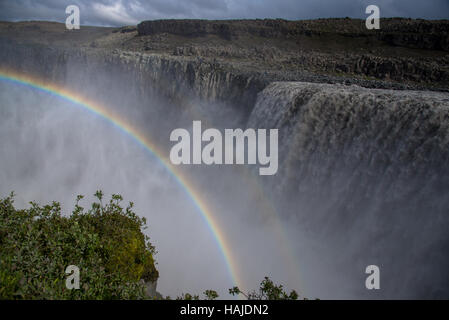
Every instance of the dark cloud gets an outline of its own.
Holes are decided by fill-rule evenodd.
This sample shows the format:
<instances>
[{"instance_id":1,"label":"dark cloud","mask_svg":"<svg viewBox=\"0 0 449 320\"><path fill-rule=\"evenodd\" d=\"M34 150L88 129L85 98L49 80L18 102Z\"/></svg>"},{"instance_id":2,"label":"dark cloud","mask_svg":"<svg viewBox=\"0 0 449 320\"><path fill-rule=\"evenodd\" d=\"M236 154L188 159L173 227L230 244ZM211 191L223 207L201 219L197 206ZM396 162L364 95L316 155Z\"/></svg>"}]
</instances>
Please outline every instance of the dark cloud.
<instances>
[{"instance_id":1,"label":"dark cloud","mask_svg":"<svg viewBox=\"0 0 449 320\"><path fill-rule=\"evenodd\" d=\"M360 18L365 17L365 9L367 5L374 4L380 6L382 17L405 17L435 19L447 19L449 15L449 0L443 0L337 0L212 0L95 0L35 0L0 0L0 20L16 21L21 20L36 20L65 21L66 16L65 11L66 6L73 4L80 6L82 24L89 25L110 25L114 26L130 24L135 24L142 20L172 18L196 18L219 19L256 18L310 19L324 17L348 17Z\"/></svg>"}]
</instances>

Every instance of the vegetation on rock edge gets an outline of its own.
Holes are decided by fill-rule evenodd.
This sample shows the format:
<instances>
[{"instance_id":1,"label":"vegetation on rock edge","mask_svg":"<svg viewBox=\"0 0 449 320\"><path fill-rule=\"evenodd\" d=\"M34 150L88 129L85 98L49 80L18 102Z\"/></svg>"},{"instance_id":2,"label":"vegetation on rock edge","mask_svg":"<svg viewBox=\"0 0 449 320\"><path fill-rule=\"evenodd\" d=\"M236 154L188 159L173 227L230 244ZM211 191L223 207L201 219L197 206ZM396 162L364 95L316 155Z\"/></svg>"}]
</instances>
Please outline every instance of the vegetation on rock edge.
<instances>
[{"instance_id":1,"label":"vegetation on rock edge","mask_svg":"<svg viewBox=\"0 0 449 320\"><path fill-rule=\"evenodd\" d=\"M34 202L30 202L30 208L18 210L14 206L14 194L0 200L0 299L148 299L144 282L155 282L159 276L153 256L156 252L149 239L142 231L146 228L146 220L137 216L132 210L133 206L132 202L125 208L121 206L122 196L113 194L108 203L103 204L103 193L99 190L94 194L98 201L93 203L87 211L78 204L84 196L78 196L73 213L69 216L61 216L61 205L57 202L42 206ZM266 276L261 283L259 290L246 293L235 287L229 290L230 295L241 295L250 300L296 300L299 296L294 290L287 294L282 285L276 285ZM82 272L80 276L81 290L69 290L66 286L67 275L66 268L71 265L76 265ZM204 299L213 300L220 296L213 290L207 290L203 293ZM200 295L186 293L176 298L186 300L200 300Z\"/></svg>"}]
</instances>

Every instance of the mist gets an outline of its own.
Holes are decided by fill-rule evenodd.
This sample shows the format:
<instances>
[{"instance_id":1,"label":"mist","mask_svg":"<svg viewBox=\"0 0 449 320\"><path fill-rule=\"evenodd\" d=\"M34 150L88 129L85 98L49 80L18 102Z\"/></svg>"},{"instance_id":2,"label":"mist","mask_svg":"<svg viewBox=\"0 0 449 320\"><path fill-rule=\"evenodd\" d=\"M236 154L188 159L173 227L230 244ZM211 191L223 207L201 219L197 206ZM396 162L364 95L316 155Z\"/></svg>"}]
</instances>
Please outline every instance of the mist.
<instances>
[{"instance_id":1,"label":"mist","mask_svg":"<svg viewBox=\"0 0 449 320\"><path fill-rule=\"evenodd\" d=\"M135 205L135 213L146 218L149 228L145 231L158 252L155 257L159 272L158 291L173 298L186 292L200 294L207 289L217 290L221 298L234 298L228 294L228 289L236 285L245 291L257 288L263 277L267 276L291 289L302 290L294 252L290 251L285 228L274 208L250 172L250 168L243 166L188 166L181 168L198 194L207 204L220 231L225 235L227 247L232 254L231 261L241 282L233 283L222 252L209 226L191 198L172 175L153 154L149 152L132 137L106 119L59 97L25 86L2 81L0 85L0 173L1 177L0 196L5 197L12 191L16 192L15 203L20 208L26 208L31 200L43 205L55 201L61 202L63 214L71 214L77 194L86 195L79 205L88 209L94 198L95 190L102 190L107 200L113 193L124 196L124 206L131 200ZM170 145L169 132L178 127L190 128L193 119L200 119L210 126L232 128L242 122L238 112L220 111L220 106L210 105L206 114L204 105L191 103L193 110L182 110L157 96L146 96L144 101L123 85L120 75L107 73L98 76L94 84L87 80L76 64L68 73L65 86L117 111L126 122L138 127L168 155Z\"/></svg>"}]
</instances>

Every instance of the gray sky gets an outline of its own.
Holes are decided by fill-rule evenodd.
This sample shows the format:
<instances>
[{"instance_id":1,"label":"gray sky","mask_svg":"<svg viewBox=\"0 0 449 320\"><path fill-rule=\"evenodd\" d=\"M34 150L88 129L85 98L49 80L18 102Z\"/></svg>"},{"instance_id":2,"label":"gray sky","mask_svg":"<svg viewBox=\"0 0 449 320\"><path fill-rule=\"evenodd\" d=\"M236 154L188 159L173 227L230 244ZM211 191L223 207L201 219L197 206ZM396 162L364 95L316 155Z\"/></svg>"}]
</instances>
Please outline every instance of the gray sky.
<instances>
[{"instance_id":1,"label":"gray sky","mask_svg":"<svg viewBox=\"0 0 449 320\"><path fill-rule=\"evenodd\" d=\"M380 7L382 17L405 17L435 19L449 19L449 0L308 0L168 0L30 0L0 0L0 20L16 21L23 20L44 20L64 22L66 18L65 7L71 4L79 5L82 25L95 25L116 26L137 24L139 21L153 19L186 18L221 19L252 18L281 18L294 20L299 19L310 19L324 17L346 17L361 18L366 17L364 12L367 5L374 4Z\"/></svg>"}]
</instances>

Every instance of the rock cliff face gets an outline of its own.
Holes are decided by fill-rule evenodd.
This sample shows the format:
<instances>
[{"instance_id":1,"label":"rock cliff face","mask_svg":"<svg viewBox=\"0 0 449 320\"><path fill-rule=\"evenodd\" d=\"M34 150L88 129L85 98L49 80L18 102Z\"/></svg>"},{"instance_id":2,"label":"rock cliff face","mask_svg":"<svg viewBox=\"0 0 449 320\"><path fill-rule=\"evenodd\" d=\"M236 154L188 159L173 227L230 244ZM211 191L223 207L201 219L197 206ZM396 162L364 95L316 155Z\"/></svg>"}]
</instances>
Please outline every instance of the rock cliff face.
<instances>
[{"instance_id":1,"label":"rock cliff face","mask_svg":"<svg viewBox=\"0 0 449 320\"><path fill-rule=\"evenodd\" d=\"M366 29L364 20L348 19L328 19L297 21L289 21L281 19L259 19L257 20L159 20L141 22L137 27L139 36L167 33L191 37L203 37L207 35L216 35L228 40L251 36L256 37L284 39L298 38L302 35L312 36L321 35L328 33L342 35L355 38L360 37L378 39L391 45L433 50L440 50L449 51L449 21L432 21L405 19L382 19L382 29L373 33Z\"/></svg>"},{"instance_id":2,"label":"rock cliff face","mask_svg":"<svg viewBox=\"0 0 449 320\"><path fill-rule=\"evenodd\" d=\"M237 31L232 24L217 21L187 20L158 20L154 21L146 21L137 25L138 35L152 35L162 33L168 33L185 36L194 37L210 35L217 35L225 39L229 40L233 37L237 37Z\"/></svg>"},{"instance_id":3,"label":"rock cliff face","mask_svg":"<svg viewBox=\"0 0 449 320\"><path fill-rule=\"evenodd\" d=\"M137 26L139 39L145 43L145 50L163 49L179 56L196 56L247 61L245 65L268 71L282 69L283 79L279 74L275 80L288 80L313 81L304 77L305 70L316 74L337 75L355 75L363 80L364 77L396 82L441 84L446 88L449 84L448 55L443 53L449 51L449 21L433 21L402 19L381 19L381 30L366 30L365 20L345 19L324 19L305 21L265 20L255 20L212 21L206 20L167 20L145 21ZM376 85L372 83L359 83L369 87L389 87ZM135 41L130 43L135 49L139 47ZM423 55L424 52L441 54ZM323 82L339 82L332 79ZM181 45L180 39L186 40ZM160 44L161 39L166 40Z\"/></svg>"},{"instance_id":4,"label":"rock cliff face","mask_svg":"<svg viewBox=\"0 0 449 320\"><path fill-rule=\"evenodd\" d=\"M20 72L34 74L52 81L60 83L72 82L75 88L78 84L84 88L87 80L93 83L104 82L108 74L120 75L120 83L127 86L131 92L143 100L150 96L159 95L182 107L192 103L214 103L221 104L225 108L237 108L244 114L248 115L254 105L257 94L268 82L260 76L246 75L231 72L210 63L187 59L182 57L167 57L163 55L121 51L117 50L105 54L103 50L65 49L32 46L34 47L11 45L3 45L2 49L0 66ZM79 74L76 82L71 79L71 70L83 65L87 69Z\"/></svg>"},{"instance_id":5,"label":"rock cliff face","mask_svg":"<svg viewBox=\"0 0 449 320\"><path fill-rule=\"evenodd\" d=\"M243 83L252 82L256 92L272 81L304 81L308 82L357 84L365 87L378 88L448 90L449 84L449 60L447 52L448 21L432 21L397 19L382 19L381 30L366 30L364 20L344 19L325 19L302 21L268 20L209 21L205 20L163 20L142 22L137 27L109 28L85 27L75 32L67 31L63 24L39 22L17 23L0 23L0 42L2 46L1 55L11 62L9 46L16 50L28 50L29 68L36 59L42 59L44 54L56 55L63 50L64 56L83 55L88 59L92 54L106 61L112 56L120 56L127 65L139 64L145 69L152 69L151 61L162 60L167 73L172 71L166 64L182 64L187 65L189 89L214 88L209 92L199 91L201 97L228 96L235 103L239 94L235 88L249 88ZM210 81L214 82L219 78L232 78L229 87L224 82L222 93L213 83L205 84L199 79L212 73ZM192 73L197 72L195 82L191 83ZM201 64L202 71L196 71ZM155 70L161 67L155 64Z\"/></svg>"}]
</instances>

